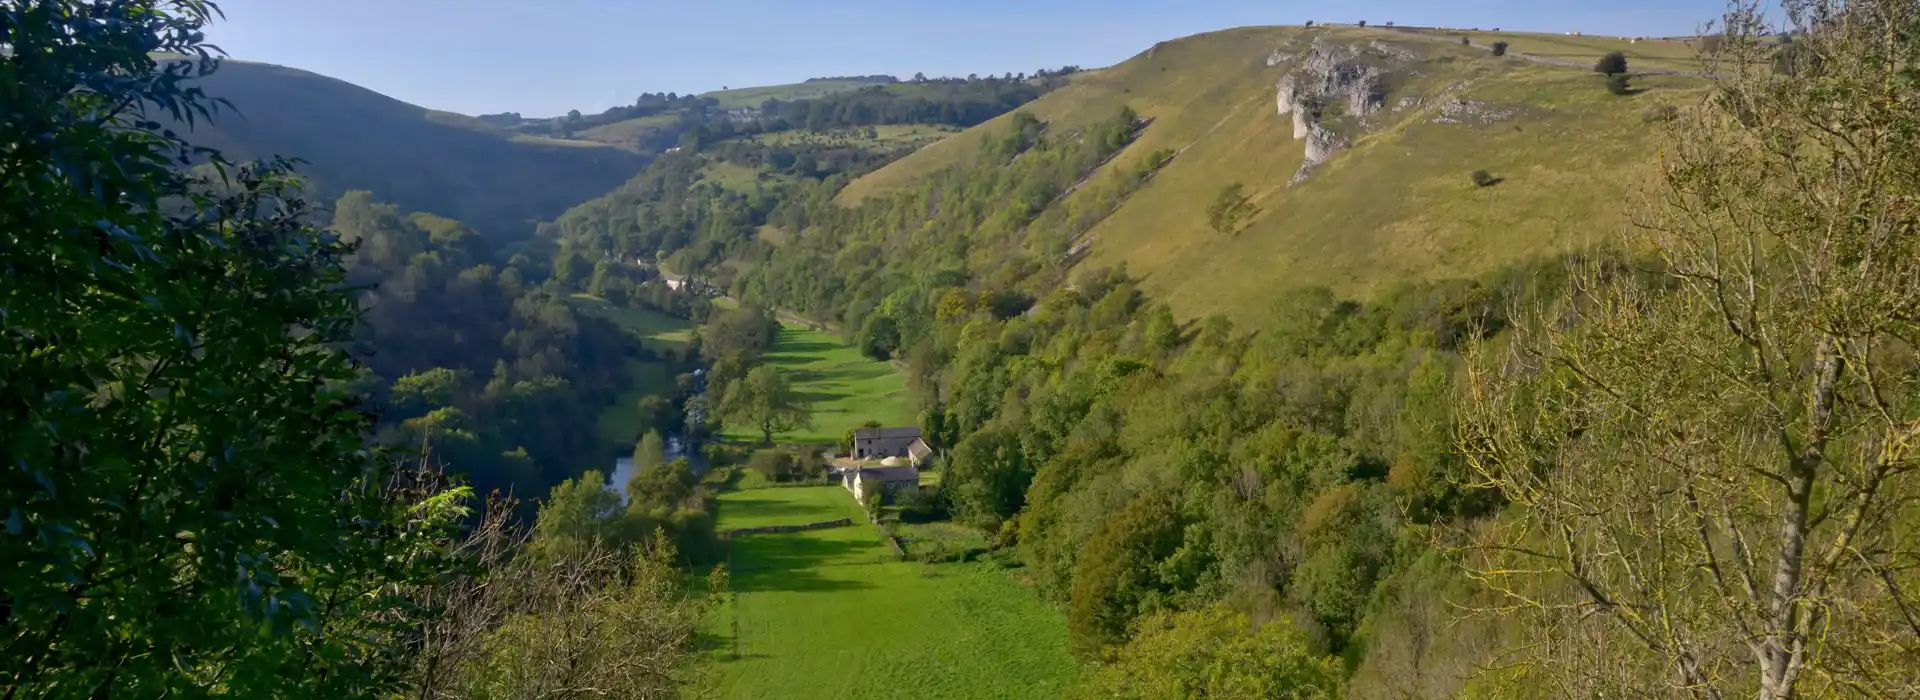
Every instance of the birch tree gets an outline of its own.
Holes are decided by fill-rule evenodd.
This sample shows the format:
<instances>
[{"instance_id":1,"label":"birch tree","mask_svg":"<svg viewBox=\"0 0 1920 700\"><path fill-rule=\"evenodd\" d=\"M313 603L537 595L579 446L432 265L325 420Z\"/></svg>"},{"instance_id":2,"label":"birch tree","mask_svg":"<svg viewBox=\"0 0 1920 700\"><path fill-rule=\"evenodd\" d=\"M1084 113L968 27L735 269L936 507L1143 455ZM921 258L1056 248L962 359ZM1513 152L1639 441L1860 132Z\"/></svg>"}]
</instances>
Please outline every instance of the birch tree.
<instances>
[{"instance_id":1,"label":"birch tree","mask_svg":"<svg viewBox=\"0 0 1920 700\"><path fill-rule=\"evenodd\" d=\"M1476 533L1471 572L1508 602L1497 611L1522 614L1534 633L1505 677L1524 679L1531 695L1753 697L1769 700L1806 696L1913 697L1920 689L1920 542L1916 542L1916 445L1920 445L1920 400L1915 349L1920 327L1920 4L1910 0L1786 0L1799 71L1775 74L1772 34L1755 5L1736 3L1706 71L1717 76L1707 98L1674 124L1658 180L1630 235L1629 250L1658 254L1654 280L1588 266L1561 303L1538 309L1507 340L1475 349L1461 406L1461 443L1475 475L1512 504L1505 516Z\"/></svg>"}]
</instances>

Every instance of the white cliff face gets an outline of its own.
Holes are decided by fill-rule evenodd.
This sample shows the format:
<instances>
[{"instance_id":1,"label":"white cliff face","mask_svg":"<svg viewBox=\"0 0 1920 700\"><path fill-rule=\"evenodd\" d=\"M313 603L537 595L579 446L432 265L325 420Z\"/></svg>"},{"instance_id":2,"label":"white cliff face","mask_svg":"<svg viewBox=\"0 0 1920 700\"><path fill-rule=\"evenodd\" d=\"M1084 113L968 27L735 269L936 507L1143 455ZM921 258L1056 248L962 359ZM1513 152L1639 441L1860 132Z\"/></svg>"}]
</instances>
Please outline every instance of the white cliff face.
<instances>
[{"instance_id":1,"label":"white cliff face","mask_svg":"<svg viewBox=\"0 0 1920 700\"><path fill-rule=\"evenodd\" d=\"M1318 125L1312 125L1306 139L1305 157L1301 167L1289 181L1289 186L1295 185L1304 180L1320 165L1331 159L1337 152L1345 147L1346 141L1334 131Z\"/></svg>"},{"instance_id":2,"label":"white cliff face","mask_svg":"<svg viewBox=\"0 0 1920 700\"><path fill-rule=\"evenodd\" d=\"M1298 65L1276 82L1278 115L1293 117L1293 139L1307 141L1307 159L1292 181L1298 182L1345 145L1344 137L1317 123L1318 105L1343 106L1347 114L1357 119L1369 118L1382 108L1384 100L1385 66L1414 60L1414 53L1406 49L1376 41L1369 43L1331 43L1317 37L1308 51L1300 57Z\"/></svg>"}]
</instances>

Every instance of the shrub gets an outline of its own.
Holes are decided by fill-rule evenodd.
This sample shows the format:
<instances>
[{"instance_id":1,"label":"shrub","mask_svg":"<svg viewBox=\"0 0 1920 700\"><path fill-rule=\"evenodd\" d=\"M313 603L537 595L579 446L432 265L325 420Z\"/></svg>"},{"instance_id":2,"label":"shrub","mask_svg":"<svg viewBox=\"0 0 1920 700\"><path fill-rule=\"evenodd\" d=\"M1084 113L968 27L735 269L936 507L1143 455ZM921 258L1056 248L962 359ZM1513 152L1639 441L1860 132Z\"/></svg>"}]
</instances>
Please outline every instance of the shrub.
<instances>
[{"instance_id":1,"label":"shrub","mask_svg":"<svg viewBox=\"0 0 1920 700\"><path fill-rule=\"evenodd\" d=\"M1623 74L1613 74L1606 77L1606 83L1608 91L1615 95L1624 96L1632 94L1632 90L1627 76Z\"/></svg>"},{"instance_id":2,"label":"shrub","mask_svg":"<svg viewBox=\"0 0 1920 700\"><path fill-rule=\"evenodd\" d=\"M1507 52L1509 45L1506 41L1498 41L1492 44L1491 51L1494 56L1504 56Z\"/></svg>"},{"instance_id":3,"label":"shrub","mask_svg":"<svg viewBox=\"0 0 1920 700\"><path fill-rule=\"evenodd\" d=\"M1367 27L1367 20L1361 20L1357 22L1357 26L1362 27Z\"/></svg>"},{"instance_id":4,"label":"shrub","mask_svg":"<svg viewBox=\"0 0 1920 700\"><path fill-rule=\"evenodd\" d=\"M1668 122L1675 120L1679 115L1679 109L1673 104L1662 104L1646 109L1642 115L1643 121L1647 123Z\"/></svg>"},{"instance_id":5,"label":"shrub","mask_svg":"<svg viewBox=\"0 0 1920 700\"><path fill-rule=\"evenodd\" d=\"M755 452L750 461L750 468L763 476L769 481L786 481L792 479L795 463L793 456L784 450L774 449L767 449Z\"/></svg>"},{"instance_id":6,"label":"shrub","mask_svg":"<svg viewBox=\"0 0 1920 700\"><path fill-rule=\"evenodd\" d=\"M1476 170L1470 176L1473 183L1478 187L1488 187L1498 183L1498 179L1486 170Z\"/></svg>"},{"instance_id":7,"label":"shrub","mask_svg":"<svg viewBox=\"0 0 1920 700\"><path fill-rule=\"evenodd\" d=\"M1620 52L1610 52L1596 62L1594 71L1611 76L1625 74L1628 70L1627 58Z\"/></svg>"},{"instance_id":8,"label":"shrub","mask_svg":"<svg viewBox=\"0 0 1920 700\"><path fill-rule=\"evenodd\" d=\"M1306 21L1304 26L1311 27L1315 26L1315 22L1311 20Z\"/></svg>"},{"instance_id":9,"label":"shrub","mask_svg":"<svg viewBox=\"0 0 1920 700\"><path fill-rule=\"evenodd\" d=\"M1472 42L1470 38L1466 36L1460 36L1460 43L1464 46L1470 46Z\"/></svg>"}]
</instances>

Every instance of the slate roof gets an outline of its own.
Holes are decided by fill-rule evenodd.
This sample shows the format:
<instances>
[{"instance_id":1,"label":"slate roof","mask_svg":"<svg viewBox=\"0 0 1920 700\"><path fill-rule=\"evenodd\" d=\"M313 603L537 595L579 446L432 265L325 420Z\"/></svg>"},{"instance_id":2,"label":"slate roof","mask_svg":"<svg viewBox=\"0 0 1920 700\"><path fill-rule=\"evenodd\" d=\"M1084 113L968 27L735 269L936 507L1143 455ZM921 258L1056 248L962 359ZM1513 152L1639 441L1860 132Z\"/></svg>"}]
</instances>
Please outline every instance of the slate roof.
<instances>
[{"instance_id":1,"label":"slate roof","mask_svg":"<svg viewBox=\"0 0 1920 700\"><path fill-rule=\"evenodd\" d=\"M911 466L898 467L868 468L860 469L860 474L863 479L877 479L884 483L901 482L911 482L917 484L919 480L919 470Z\"/></svg>"}]
</instances>

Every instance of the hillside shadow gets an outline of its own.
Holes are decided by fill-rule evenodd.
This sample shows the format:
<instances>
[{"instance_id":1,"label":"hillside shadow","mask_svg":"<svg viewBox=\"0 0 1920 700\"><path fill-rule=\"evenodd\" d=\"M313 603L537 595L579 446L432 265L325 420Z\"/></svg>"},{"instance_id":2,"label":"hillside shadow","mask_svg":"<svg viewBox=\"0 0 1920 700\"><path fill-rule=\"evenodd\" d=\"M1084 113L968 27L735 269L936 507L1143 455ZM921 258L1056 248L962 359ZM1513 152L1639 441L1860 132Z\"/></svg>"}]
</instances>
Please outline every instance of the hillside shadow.
<instances>
[{"instance_id":1,"label":"hillside shadow","mask_svg":"<svg viewBox=\"0 0 1920 700\"><path fill-rule=\"evenodd\" d=\"M744 511L750 510L757 515L780 519L775 524L787 523L798 524L833 519L826 516L832 513L810 504L803 504L782 500L758 498L734 498L727 501L726 508Z\"/></svg>"},{"instance_id":2,"label":"hillside shadow","mask_svg":"<svg viewBox=\"0 0 1920 700\"><path fill-rule=\"evenodd\" d=\"M873 543L854 540L829 540L785 534L765 535L747 535L736 539L734 563L738 571L730 583L734 591L745 592L785 591L790 592L828 592L866 589L873 587L865 582L824 577L819 568L862 564L857 559L860 554L874 552Z\"/></svg>"}]
</instances>

